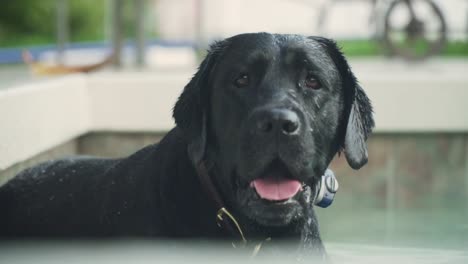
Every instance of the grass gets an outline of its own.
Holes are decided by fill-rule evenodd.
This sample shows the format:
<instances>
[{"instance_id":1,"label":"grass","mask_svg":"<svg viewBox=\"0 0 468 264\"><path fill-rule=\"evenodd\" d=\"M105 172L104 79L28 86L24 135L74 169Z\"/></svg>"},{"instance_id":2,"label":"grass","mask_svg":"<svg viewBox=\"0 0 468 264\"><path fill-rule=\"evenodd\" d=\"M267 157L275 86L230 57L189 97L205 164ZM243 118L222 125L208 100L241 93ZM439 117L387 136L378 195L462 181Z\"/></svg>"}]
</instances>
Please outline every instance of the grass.
<instances>
[{"instance_id":1,"label":"grass","mask_svg":"<svg viewBox=\"0 0 468 264\"><path fill-rule=\"evenodd\" d=\"M338 44L342 49L346 56L360 56L364 57L369 56L376 56L380 55L385 54L385 51L381 45L375 40L339 40ZM441 53L441 56L448 57L464 57L468 56L468 41L449 41Z\"/></svg>"},{"instance_id":2,"label":"grass","mask_svg":"<svg viewBox=\"0 0 468 264\"><path fill-rule=\"evenodd\" d=\"M460 41L456 42L449 42L443 53L444 55L449 56L468 56L468 42L465 42Z\"/></svg>"},{"instance_id":3,"label":"grass","mask_svg":"<svg viewBox=\"0 0 468 264\"><path fill-rule=\"evenodd\" d=\"M337 43L338 45L347 56L375 56L383 54L381 48L376 41L368 40L338 40Z\"/></svg>"}]
</instances>

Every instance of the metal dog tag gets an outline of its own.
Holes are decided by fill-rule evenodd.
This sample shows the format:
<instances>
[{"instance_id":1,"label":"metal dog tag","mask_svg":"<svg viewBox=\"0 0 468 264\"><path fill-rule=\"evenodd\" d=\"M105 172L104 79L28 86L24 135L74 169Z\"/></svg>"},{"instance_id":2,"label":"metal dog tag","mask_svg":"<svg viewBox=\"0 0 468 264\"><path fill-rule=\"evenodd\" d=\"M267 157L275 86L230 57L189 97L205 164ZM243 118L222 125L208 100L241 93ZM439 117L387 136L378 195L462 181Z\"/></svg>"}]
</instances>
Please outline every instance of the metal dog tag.
<instances>
[{"instance_id":1,"label":"metal dog tag","mask_svg":"<svg viewBox=\"0 0 468 264\"><path fill-rule=\"evenodd\" d=\"M327 169L325 173L321 178L319 185L318 183L318 188L316 196L314 203L316 205L323 208L326 208L332 204L334 198L339 186L338 182L334 175L334 173L329 169Z\"/></svg>"}]
</instances>

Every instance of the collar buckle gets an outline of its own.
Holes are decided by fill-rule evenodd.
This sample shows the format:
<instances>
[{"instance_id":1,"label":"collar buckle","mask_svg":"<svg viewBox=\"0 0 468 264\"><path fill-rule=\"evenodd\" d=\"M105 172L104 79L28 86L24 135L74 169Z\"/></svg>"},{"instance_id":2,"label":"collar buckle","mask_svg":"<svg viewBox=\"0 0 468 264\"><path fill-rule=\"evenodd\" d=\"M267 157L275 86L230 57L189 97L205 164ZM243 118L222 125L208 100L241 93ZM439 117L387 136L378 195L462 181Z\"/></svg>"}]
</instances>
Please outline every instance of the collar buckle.
<instances>
[{"instance_id":1,"label":"collar buckle","mask_svg":"<svg viewBox=\"0 0 468 264\"><path fill-rule=\"evenodd\" d=\"M237 233L240 235L242 244L244 245L248 242L247 241L241 228L240 225L233 215L224 207L223 207L219 209L216 216L216 221L218 226L221 227L222 227L224 223L226 225L227 221L226 223L227 219L228 219L233 223L237 230ZM227 216L227 218L223 217L226 216Z\"/></svg>"}]
</instances>

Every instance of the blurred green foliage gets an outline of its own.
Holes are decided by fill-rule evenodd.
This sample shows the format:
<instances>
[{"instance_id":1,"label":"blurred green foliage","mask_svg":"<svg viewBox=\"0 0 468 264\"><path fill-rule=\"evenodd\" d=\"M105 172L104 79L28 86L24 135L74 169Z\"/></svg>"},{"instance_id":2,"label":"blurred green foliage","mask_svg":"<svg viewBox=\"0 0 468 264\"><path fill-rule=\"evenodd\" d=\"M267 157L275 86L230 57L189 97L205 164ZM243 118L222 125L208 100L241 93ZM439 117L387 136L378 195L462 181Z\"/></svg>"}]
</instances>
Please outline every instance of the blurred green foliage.
<instances>
[{"instance_id":1,"label":"blurred green foliage","mask_svg":"<svg viewBox=\"0 0 468 264\"><path fill-rule=\"evenodd\" d=\"M0 46L4 47L9 46L41 44L49 44L54 43L56 36L56 0L22 0L10 1L3 1L0 10ZM68 0L70 37L70 41L83 41L100 40L104 38L104 18L105 0Z\"/></svg>"},{"instance_id":2,"label":"blurred green foliage","mask_svg":"<svg viewBox=\"0 0 468 264\"><path fill-rule=\"evenodd\" d=\"M54 44L56 39L56 15L57 11L56 0L3 0L0 6L0 47L24 46L33 45ZM71 42L92 41L104 40L111 36L106 36L106 23L110 23L110 5L111 1L101 0L68 0L68 6L69 26L70 34L69 39ZM124 1L123 18L124 16L124 31L126 36L133 36L135 31L133 21L133 1Z\"/></svg>"}]
</instances>

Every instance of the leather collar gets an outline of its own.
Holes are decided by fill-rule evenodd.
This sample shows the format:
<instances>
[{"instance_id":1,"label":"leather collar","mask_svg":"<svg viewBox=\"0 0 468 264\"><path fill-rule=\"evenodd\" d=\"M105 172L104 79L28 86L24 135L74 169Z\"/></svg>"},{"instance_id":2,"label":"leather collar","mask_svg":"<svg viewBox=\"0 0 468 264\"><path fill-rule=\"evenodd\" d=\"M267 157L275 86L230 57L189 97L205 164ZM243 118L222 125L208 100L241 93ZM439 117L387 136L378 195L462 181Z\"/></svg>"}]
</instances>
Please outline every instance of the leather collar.
<instances>
[{"instance_id":1,"label":"leather collar","mask_svg":"<svg viewBox=\"0 0 468 264\"><path fill-rule=\"evenodd\" d=\"M198 177L202 186L202 187L215 204L217 209L216 220L218 226L225 229L235 237L239 238L242 243L246 245L247 241L240 225L233 215L230 213L224 203L211 178L204 162L202 160L196 167Z\"/></svg>"}]
</instances>

